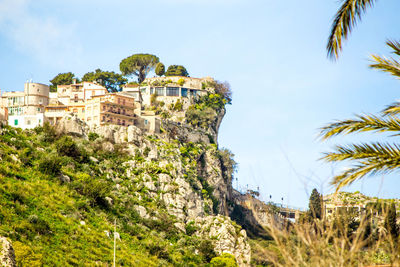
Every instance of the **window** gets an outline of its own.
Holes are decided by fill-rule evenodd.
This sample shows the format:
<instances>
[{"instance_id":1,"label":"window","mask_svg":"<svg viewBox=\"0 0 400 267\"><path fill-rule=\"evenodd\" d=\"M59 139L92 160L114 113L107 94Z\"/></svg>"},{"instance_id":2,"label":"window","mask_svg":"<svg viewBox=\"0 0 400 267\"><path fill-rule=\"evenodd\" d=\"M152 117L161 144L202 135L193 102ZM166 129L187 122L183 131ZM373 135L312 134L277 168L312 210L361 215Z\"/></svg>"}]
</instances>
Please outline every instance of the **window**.
<instances>
[{"instance_id":1,"label":"window","mask_svg":"<svg viewBox=\"0 0 400 267\"><path fill-rule=\"evenodd\" d=\"M31 125L31 121L29 120L27 120L27 125Z\"/></svg>"},{"instance_id":2,"label":"window","mask_svg":"<svg viewBox=\"0 0 400 267\"><path fill-rule=\"evenodd\" d=\"M141 88L140 90L142 94L145 94L146 92L146 88Z\"/></svg>"},{"instance_id":3,"label":"window","mask_svg":"<svg viewBox=\"0 0 400 267\"><path fill-rule=\"evenodd\" d=\"M181 88L181 96L183 97L187 97L188 89L186 88Z\"/></svg>"},{"instance_id":4,"label":"window","mask_svg":"<svg viewBox=\"0 0 400 267\"><path fill-rule=\"evenodd\" d=\"M102 116L102 120L104 123L105 119L105 116Z\"/></svg>"},{"instance_id":5,"label":"window","mask_svg":"<svg viewBox=\"0 0 400 267\"><path fill-rule=\"evenodd\" d=\"M123 105L125 105L125 99L123 99L122 102Z\"/></svg>"},{"instance_id":6,"label":"window","mask_svg":"<svg viewBox=\"0 0 400 267\"><path fill-rule=\"evenodd\" d=\"M16 118L14 121L14 125L17 126L18 124L18 120Z\"/></svg>"},{"instance_id":7,"label":"window","mask_svg":"<svg viewBox=\"0 0 400 267\"><path fill-rule=\"evenodd\" d=\"M155 94L158 96L164 96L164 87L156 87L155 90Z\"/></svg>"},{"instance_id":8,"label":"window","mask_svg":"<svg viewBox=\"0 0 400 267\"><path fill-rule=\"evenodd\" d=\"M145 126L146 125L148 124L148 120L145 119L144 122Z\"/></svg>"},{"instance_id":9,"label":"window","mask_svg":"<svg viewBox=\"0 0 400 267\"><path fill-rule=\"evenodd\" d=\"M41 110L41 108L37 108L37 111L40 112Z\"/></svg>"},{"instance_id":10,"label":"window","mask_svg":"<svg viewBox=\"0 0 400 267\"><path fill-rule=\"evenodd\" d=\"M190 90L191 97L192 96L197 96L197 90Z\"/></svg>"},{"instance_id":11,"label":"window","mask_svg":"<svg viewBox=\"0 0 400 267\"><path fill-rule=\"evenodd\" d=\"M168 87L166 91L167 94L165 95L170 96L179 96L179 88L177 87Z\"/></svg>"},{"instance_id":12,"label":"window","mask_svg":"<svg viewBox=\"0 0 400 267\"><path fill-rule=\"evenodd\" d=\"M154 94L154 88L152 86L150 89L150 94Z\"/></svg>"}]
</instances>

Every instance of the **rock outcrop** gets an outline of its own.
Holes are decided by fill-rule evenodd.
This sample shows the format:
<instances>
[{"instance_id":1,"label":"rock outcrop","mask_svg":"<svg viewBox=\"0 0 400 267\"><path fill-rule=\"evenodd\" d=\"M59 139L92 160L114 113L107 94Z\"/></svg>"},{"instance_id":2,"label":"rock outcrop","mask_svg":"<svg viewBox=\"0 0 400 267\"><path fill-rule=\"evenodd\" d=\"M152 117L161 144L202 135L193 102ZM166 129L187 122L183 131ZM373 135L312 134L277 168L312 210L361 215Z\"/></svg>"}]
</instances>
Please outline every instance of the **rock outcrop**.
<instances>
[{"instance_id":1,"label":"rock outcrop","mask_svg":"<svg viewBox=\"0 0 400 267\"><path fill-rule=\"evenodd\" d=\"M12 246L10 242L5 238L4 237L0 237L0 266L5 267L16 267L16 263L14 251Z\"/></svg>"},{"instance_id":2,"label":"rock outcrop","mask_svg":"<svg viewBox=\"0 0 400 267\"><path fill-rule=\"evenodd\" d=\"M286 221L277 211L272 210L273 207L255 198L250 194L243 194L233 189L233 198L234 204L231 208L230 213L231 218L244 228L250 236L257 237L268 237L267 233L265 229L272 226L276 227L281 228L285 225Z\"/></svg>"},{"instance_id":3,"label":"rock outcrop","mask_svg":"<svg viewBox=\"0 0 400 267\"><path fill-rule=\"evenodd\" d=\"M216 216L209 216L202 218L196 218L195 223L201 227L197 234L211 238L211 240L214 240L215 251L220 254L224 253L228 253L234 255L237 261L239 266L249 266L251 259L251 250L250 246L247 241L247 235L245 230L241 229L241 227L235 224L233 224L229 217L218 215Z\"/></svg>"}]
</instances>

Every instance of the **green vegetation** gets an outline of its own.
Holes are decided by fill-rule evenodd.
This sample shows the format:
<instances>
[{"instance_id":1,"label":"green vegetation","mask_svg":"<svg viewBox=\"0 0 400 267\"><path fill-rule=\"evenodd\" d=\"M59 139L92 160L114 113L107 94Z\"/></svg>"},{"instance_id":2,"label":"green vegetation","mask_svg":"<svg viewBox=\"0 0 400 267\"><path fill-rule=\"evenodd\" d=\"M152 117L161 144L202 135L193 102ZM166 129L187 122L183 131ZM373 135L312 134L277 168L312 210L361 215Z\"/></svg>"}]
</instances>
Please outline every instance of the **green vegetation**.
<instances>
[{"instance_id":1,"label":"green vegetation","mask_svg":"<svg viewBox=\"0 0 400 267\"><path fill-rule=\"evenodd\" d=\"M185 79L182 78L178 80L177 83L178 85L183 86L185 83Z\"/></svg>"},{"instance_id":2,"label":"green vegetation","mask_svg":"<svg viewBox=\"0 0 400 267\"><path fill-rule=\"evenodd\" d=\"M188 77L189 75L189 74L184 66L180 65L170 65L165 73L165 76L183 76Z\"/></svg>"},{"instance_id":3,"label":"green vegetation","mask_svg":"<svg viewBox=\"0 0 400 267\"><path fill-rule=\"evenodd\" d=\"M74 79L76 79L78 83L79 81L72 72L67 72L69 73L60 73L57 75L51 80L49 81L51 82L50 89L51 92L56 92L57 90L57 85L68 85L72 84Z\"/></svg>"},{"instance_id":4,"label":"green vegetation","mask_svg":"<svg viewBox=\"0 0 400 267\"><path fill-rule=\"evenodd\" d=\"M216 267L234 267L238 266L236 262L236 260L233 255L226 253L225 253L220 256L216 257L214 257L211 261L211 266Z\"/></svg>"},{"instance_id":5,"label":"green vegetation","mask_svg":"<svg viewBox=\"0 0 400 267\"><path fill-rule=\"evenodd\" d=\"M163 76L165 73L165 65L163 63L159 62L159 64L158 62L155 68L155 71L156 75L161 76Z\"/></svg>"},{"instance_id":6,"label":"green vegetation","mask_svg":"<svg viewBox=\"0 0 400 267\"><path fill-rule=\"evenodd\" d=\"M82 81L86 81L91 82L95 81L106 88L110 92L115 92L120 91L122 90L122 86L126 84L128 80L121 75L112 71L113 72L106 71L102 71L101 69L97 69L93 72L89 72L85 74L82 78Z\"/></svg>"},{"instance_id":7,"label":"green vegetation","mask_svg":"<svg viewBox=\"0 0 400 267\"><path fill-rule=\"evenodd\" d=\"M396 208L394 203L392 203L389 208L384 222L384 226L387 231L392 239L397 240L397 239L399 235L399 231L397 223Z\"/></svg>"},{"instance_id":8,"label":"green vegetation","mask_svg":"<svg viewBox=\"0 0 400 267\"><path fill-rule=\"evenodd\" d=\"M120 69L121 73L125 76L129 76L134 75L138 77L138 80L139 84L143 82L149 72L154 69L159 61L159 59L157 56L149 54L135 54L123 59L120 63Z\"/></svg>"},{"instance_id":9,"label":"green vegetation","mask_svg":"<svg viewBox=\"0 0 400 267\"><path fill-rule=\"evenodd\" d=\"M310 216L315 219L321 219L322 217L322 210L323 204L322 195L320 195L318 191L314 188L310 196L309 203L309 208Z\"/></svg>"},{"instance_id":10,"label":"green vegetation","mask_svg":"<svg viewBox=\"0 0 400 267\"><path fill-rule=\"evenodd\" d=\"M124 152L122 146L114 145L113 152L102 149L103 139L94 134L87 140L64 135L56 135L54 129L47 124L32 131L24 131L8 127L0 128L0 156L2 160L0 167L0 235L10 238L13 242L18 264L22 266L80 266L111 265L113 252L113 222L117 221L117 230L121 237L117 244L117 266L206 266L216 255L213 249L213 241L196 235L197 227L192 223L187 224L185 233L174 226L178 219L168 213L164 202L158 197L150 197L149 189L145 187L143 181L149 177L156 182L159 174L173 175L174 169L171 163L164 167L157 162L144 159L151 149L145 149L142 154L138 149L135 156L131 156ZM188 180L207 204L210 213L219 205L212 193L213 189L204 178L199 176L198 167L201 163L201 156L207 148L216 155L217 147L200 144L174 142L168 143L149 136L149 141L164 151L163 157L170 160L174 158L182 161ZM140 217L135 206L143 206L151 216L147 218Z\"/></svg>"},{"instance_id":11,"label":"green vegetation","mask_svg":"<svg viewBox=\"0 0 400 267\"><path fill-rule=\"evenodd\" d=\"M201 96L197 99L196 98L195 104L189 107L186 113L186 119L188 123L196 127L200 127L204 129L209 129L215 121L217 116L225 106L228 101L221 96L222 95L209 93L207 95Z\"/></svg>"}]
</instances>

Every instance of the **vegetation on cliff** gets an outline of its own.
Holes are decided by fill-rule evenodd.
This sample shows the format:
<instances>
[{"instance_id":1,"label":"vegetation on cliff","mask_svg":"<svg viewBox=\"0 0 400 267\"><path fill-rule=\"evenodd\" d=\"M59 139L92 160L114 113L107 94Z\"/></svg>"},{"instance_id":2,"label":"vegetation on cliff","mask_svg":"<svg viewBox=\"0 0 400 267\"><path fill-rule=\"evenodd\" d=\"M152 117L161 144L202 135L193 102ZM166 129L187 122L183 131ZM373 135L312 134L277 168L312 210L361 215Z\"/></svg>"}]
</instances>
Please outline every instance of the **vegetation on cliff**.
<instances>
[{"instance_id":1,"label":"vegetation on cliff","mask_svg":"<svg viewBox=\"0 0 400 267\"><path fill-rule=\"evenodd\" d=\"M89 140L56 133L52 127L47 126L28 131L6 127L0 128L0 213L0 236L11 238L15 250L17 263L26 266L46 265L50 266L110 264L112 262L113 242L112 235L115 220L120 238L117 242L117 265L135 266L146 264L150 266L165 265L205 265L219 255L215 254L213 239L203 235L194 234L198 226L190 223L182 230L178 225L179 219L170 213L164 201L158 197L150 197L149 190L143 178L149 176L157 186L157 174L169 174L174 169L172 165L160 166L157 162L147 159L149 151L138 151L133 155L126 152L121 145L111 144L96 134L90 134ZM212 194L213 188L198 176L196 156L201 150L208 149L200 144L182 144L177 141L170 143L148 136L149 141L165 147L165 153L169 151L180 158L187 167L186 178L204 199L204 210L211 215L218 208L218 201ZM139 214L138 206L146 208L146 216ZM223 260L232 261L228 259L214 259L214 263ZM180 149L180 154L174 154L175 149Z\"/></svg>"}]
</instances>

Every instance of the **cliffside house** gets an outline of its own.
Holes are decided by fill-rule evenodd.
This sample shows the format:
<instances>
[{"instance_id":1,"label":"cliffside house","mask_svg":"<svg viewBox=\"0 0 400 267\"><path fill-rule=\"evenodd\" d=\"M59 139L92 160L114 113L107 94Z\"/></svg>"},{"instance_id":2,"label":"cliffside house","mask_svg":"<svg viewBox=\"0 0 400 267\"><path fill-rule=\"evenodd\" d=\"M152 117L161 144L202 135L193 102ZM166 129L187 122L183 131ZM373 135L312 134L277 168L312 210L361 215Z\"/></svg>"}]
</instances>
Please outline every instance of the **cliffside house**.
<instances>
[{"instance_id":1,"label":"cliffside house","mask_svg":"<svg viewBox=\"0 0 400 267\"><path fill-rule=\"evenodd\" d=\"M44 119L44 112L45 106L47 106L49 102L49 86L42 84L38 83L26 82L24 85L24 91L14 92L4 92L1 97L1 108L7 108L8 112L7 117L8 124L15 127L19 127L25 129L30 128L28 129L34 128L37 126L43 125Z\"/></svg>"}]
</instances>

